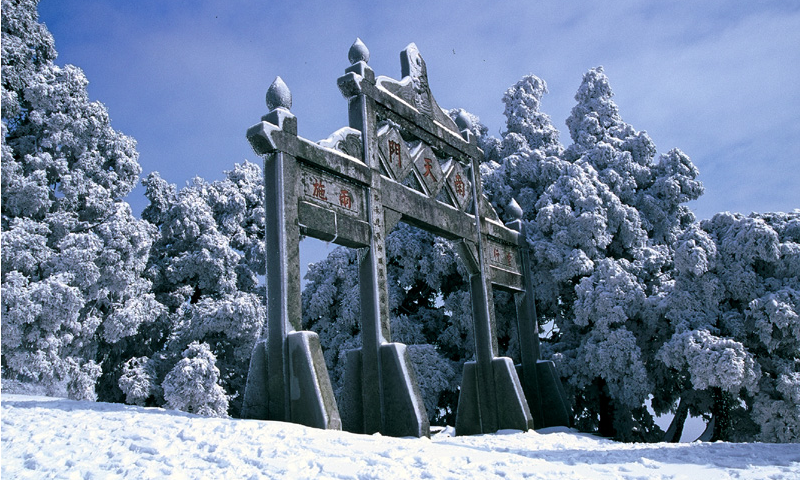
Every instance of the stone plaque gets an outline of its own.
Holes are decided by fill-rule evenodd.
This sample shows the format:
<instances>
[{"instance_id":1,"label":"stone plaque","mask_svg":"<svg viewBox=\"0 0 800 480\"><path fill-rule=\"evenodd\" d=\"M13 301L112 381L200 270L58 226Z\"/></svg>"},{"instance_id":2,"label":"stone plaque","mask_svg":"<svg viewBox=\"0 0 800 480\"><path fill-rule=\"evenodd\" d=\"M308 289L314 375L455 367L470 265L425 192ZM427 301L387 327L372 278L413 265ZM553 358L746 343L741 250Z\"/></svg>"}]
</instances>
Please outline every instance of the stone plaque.
<instances>
[{"instance_id":1,"label":"stone plaque","mask_svg":"<svg viewBox=\"0 0 800 480\"><path fill-rule=\"evenodd\" d=\"M302 184L302 191L305 199L329 208L333 208L336 211L360 218L365 217L364 195L362 187L346 181L321 171L301 166L300 180Z\"/></svg>"},{"instance_id":2,"label":"stone plaque","mask_svg":"<svg viewBox=\"0 0 800 480\"><path fill-rule=\"evenodd\" d=\"M379 143L379 150L382 158L388 170L396 181L401 182L407 177L413 167L413 165L408 148L405 142L397 129L390 125L385 125L378 131Z\"/></svg>"},{"instance_id":3,"label":"stone plaque","mask_svg":"<svg viewBox=\"0 0 800 480\"><path fill-rule=\"evenodd\" d=\"M512 245L506 244L489 239L486 243L485 250L486 259L491 266L512 272L521 275L519 256L519 251L517 247Z\"/></svg>"}]
</instances>

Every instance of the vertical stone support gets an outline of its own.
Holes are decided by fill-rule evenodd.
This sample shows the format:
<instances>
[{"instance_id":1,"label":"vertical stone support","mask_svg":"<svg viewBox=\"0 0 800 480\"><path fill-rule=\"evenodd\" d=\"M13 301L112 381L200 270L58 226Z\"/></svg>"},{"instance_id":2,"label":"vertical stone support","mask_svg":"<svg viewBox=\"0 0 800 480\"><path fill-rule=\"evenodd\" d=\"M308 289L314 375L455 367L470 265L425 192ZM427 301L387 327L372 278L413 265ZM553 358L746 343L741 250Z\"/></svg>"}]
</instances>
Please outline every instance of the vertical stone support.
<instances>
[{"instance_id":1,"label":"vertical stone support","mask_svg":"<svg viewBox=\"0 0 800 480\"><path fill-rule=\"evenodd\" d=\"M267 339L256 344L251 361L243 408L243 417L295 422L321 428L341 429L341 422L322 354L318 338L314 332L301 332L301 295L299 265L299 239L300 233L298 220L299 168L296 157L272 144L270 132L278 130L286 137L297 139L297 120L290 112L291 94L279 76L267 91L267 103L271 111L262 118L262 122L248 130L248 138L255 151L264 158L265 205L266 283L267 303Z\"/></svg>"},{"instance_id":2,"label":"vertical stone support","mask_svg":"<svg viewBox=\"0 0 800 480\"><path fill-rule=\"evenodd\" d=\"M495 321L491 285L487 279L483 245L478 243L478 271L470 274L470 293L471 297L476 355L476 369L480 411L481 417L481 430L485 432L493 432L498 430L497 394L492 362L497 355L497 342L495 332ZM472 182L474 189L476 183L474 177ZM475 172L475 164L471 170ZM479 231L478 238L482 236Z\"/></svg>"},{"instance_id":3,"label":"vertical stone support","mask_svg":"<svg viewBox=\"0 0 800 480\"><path fill-rule=\"evenodd\" d=\"M371 434L382 430L385 412L382 406L382 400L384 396L381 379L381 364L379 356L380 346L390 337L390 331L386 279L385 256L383 239L385 234L383 225L380 180L377 176L373 176L366 202L369 222L371 227L370 246L359 250L359 277L362 345L361 356L362 409L363 433ZM368 120L374 116L374 104L362 93L348 99L350 127L361 131L365 164L371 167L375 150L375 125ZM374 74L364 61L360 61L353 67L364 75L366 81L374 80Z\"/></svg>"},{"instance_id":4,"label":"vertical stone support","mask_svg":"<svg viewBox=\"0 0 800 480\"><path fill-rule=\"evenodd\" d=\"M494 432L500 429L512 429L527 430L533 427L533 420L518 377L510 359L497 356L497 345L492 288L485 253L485 238L481 228L480 214L481 210L480 200L483 196L477 158L472 158L471 173L477 243L461 242L460 251L469 271L475 343L475 362L465 362L462 386L456 418L456 435L465 435ZM468 128L464 128L462 134L467 141L476 142L470 135ZM466 121L461 118L459 124Z\"/></svg>"},{"instance_id":5,"label":"vertical stone support","mask_svg":"<svg viewBox=\"0 0 800 480\"><path fill-rule=\"evenodd\" d=\"M515 293L514 296L516 309L521 365L518 372L534 422L534 428L540 428L544 426L542 414L542 405L538 381L536 364L540 357L540 344L538 327L530 268L530 262L525 229L520 217L505 225L509 228L519 232L519 249L524 291ZM519 217L522 213L520 208Z\"/></svg>"},{"instance_id":6,"label":"vertical stone support","mask_svg":"<svg viewBox=\"0 0 800 480\"><path fill-rule=\"evenodd\" d=\"M553 362L540 360L540 348L539 329L536 311L535 299L526 228L521 219L523 211L513 199L507 210L517 218L506 224L507 227L520 233L519 238L519 249L524 291L514 294L516 307L521 363L518 367L518 372L534 421L535 429L553 426L570 426L572 414L570 407Z\"/></svg>"},{"instance_id":7,"label":"vertical stone support","mask_svg":"<svg viewBox=\"0 0 800 480\"><path fill-rule=\"evenodd\" d=\"M267 294L267 362L272 367L269 373L269 409L277 420L287 421L291 418L290 399L287 381L290 377L287 359L286 339L289 331L298 330L301 317L299 298L299 229L296 223L296 201L292 202L294 196L292 190L296 180L296 160L283 152L276 152L265 158L264 165L265 186L266 232L265 236L267 272L266 280Z\"/></svg>"},{"instance_id":8,"label":"vertical stone support","mask_svg":"<svg viewBox=\"0 0 800 480\"><path fill-rule=\"evenodd\" d=\"M398 436L429 436L429 423L414 372L404 345L391 343L390 322L386 266L385 237L387 233L381 194L381 181L376 132L375 101L361 89L361 81L375 87L375 74L367 64L369 52L361 41L357 40L351 48L348 56L352 64L345 72L360 78L340 77L340 87L348 102L349 127L360 131L363 144L363 162L373 170L367 201L368 216L371 229L370 246L359 251L359 271L362 347L359 354L348 353L345 383L345 425L357 432L371 434L377 432ZM342 79L350 80L346 85Z\"/></svg>"}]
</instances>

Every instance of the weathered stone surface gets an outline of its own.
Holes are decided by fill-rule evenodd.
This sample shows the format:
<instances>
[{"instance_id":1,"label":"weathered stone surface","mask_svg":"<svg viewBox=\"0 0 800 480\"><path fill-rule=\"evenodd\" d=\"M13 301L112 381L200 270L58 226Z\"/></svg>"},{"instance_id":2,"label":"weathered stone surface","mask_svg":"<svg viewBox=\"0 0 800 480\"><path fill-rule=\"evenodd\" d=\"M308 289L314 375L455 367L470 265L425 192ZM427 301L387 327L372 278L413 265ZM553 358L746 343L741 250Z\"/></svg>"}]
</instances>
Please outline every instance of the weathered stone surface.
<instances>
[{"instance_id":1,"label":"weathered stone surface","mask_svg":"<svg viewBox=\"0 0 800 480\"><path fill-rule=\"evenodd\" d=\"M455 430L458 435L472 435L486 433L482 427L478 391L477 366L476 361L469 361L464 363L461 387L458 402L458 408L456 413Z\"/></svg>"},{"instance_id":2,"label":"weathered stone surface","mask_svg":"<svg viewBox=\"0 0 800 480\"><path fill-rule=\"evenodd\" d=\"M270 111L278 109L291 110L292 102L292 96L288 87L279 75L269 87L266 94L266 103Z\"/></svg>"},{"instance_id":3,"label":"weathered stone surface","mask_svg":"<svg viewBox=\"0 0 800 480\"><path fill-rule=\"evenodd\" d=\"M357 38L351 47L348 53L348 58L351 64L355 64L362 61L368 64L370 55L369 51L365 45L360 38Z\"/></svg>"},{"instance_id":4,"label":"weathered stone surface","mask_svg":"<svg viewBox=\"0 0 800 480\"><path fill-rule=\"evenodd\" d=\"M408 436L421 437L430 435L430 427L428 417L424 407L415 372L408 356L406 346L399 343L384 343L380 349L381 372L383 387L383 404L385 409L390 415L386 418L384 430L385 434L393 436Z\"/></svg>"},{"instance_id":5,"label":"weathered stone surface","mask_svg":"<svg viewBox=\"0 0 800 480\"><path fill-rule=\"evenodd\" d=\"M492 363L495 377L498 407L498 425L500 429L516 429L525 431L534 428L534 422L527 403L524 392L511 359L506 357L494 358Z\"/></svg>"},{"instance_id":6,"label":"weathered stone surface","mask_svg":"<svg viewBox=\"0 0 800 480\"><path fill-rule=\"evenodd\" d=\"M350 156L360 160L363 156L363 144L360 132L350 127L343 127L336 131L327 138L316 143L321 146L338 150Z\"/></svg>"},{"instance_id":7,"label":"weathered stone surface","mask_svg":"<svg viewBox=\"0 0 800 480\"><path fill-rule=\"evenodd\" d=\"M355 349L346 351L344 387L340 409L343 430L354 433L365 433L363 402L363 389L361 349Z\"/></svg>"},{"instance_id":8,"label":"weathered stone surface","mask_svg":"<svg viewBox=\"0 0 800 480\"><path fill-rule=\"evenodd\" d=\"M255 344L251 358L242 409L242 414L243 418L247 418L263 420L269 419L269 393L267 381L268 375L268 369L266 351L266 340L261 340Z\"/></svg>"},{"instance_id":9,"label":"weathered stone surface","mask_svg":"<svg viewBox=\"0 0 800 480\"><path fill-rule=\"evenodd\" d=\"M315 332L303 331L288 333L287 338L289 360L289 373L291 408L291 421L311 427L340 430L342 424L327 371L318 336Z\"/></svg>"},{"instance_id":10,"label":"weathered stone surface","mask_svg":"<svg viewBox=\"0 0 800 480\"><path fill-rule=\"evenodd\" d=\"M536 365L537 369L537 375L542 405L543 423L543 427L562 426L572 426L572 413L569 405L570 405L554 363L550 361L539 360Z\"/></svg>"}]
</instances>

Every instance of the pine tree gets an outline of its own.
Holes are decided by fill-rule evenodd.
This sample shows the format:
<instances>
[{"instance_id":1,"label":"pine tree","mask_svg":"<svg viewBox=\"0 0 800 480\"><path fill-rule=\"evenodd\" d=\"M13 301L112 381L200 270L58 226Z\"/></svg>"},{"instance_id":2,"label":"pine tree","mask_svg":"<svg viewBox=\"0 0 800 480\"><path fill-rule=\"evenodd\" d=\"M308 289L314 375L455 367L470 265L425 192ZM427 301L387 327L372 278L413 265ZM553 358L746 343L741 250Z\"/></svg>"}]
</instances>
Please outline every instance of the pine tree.
<instances>
[{"instance_id":1,"label":"pine tree","mask_svg":"<svg viewBox=\"0 0 800 480\"><path fill-rule=\"evenodd\" d=\"M800 442L800 368L800 302L800 212L744 215L721 213L694 226L678 237L675 260L677 275L674 287L665 298L666 312L675 333L659 352L658 357L669 369L669 374L682 380L682 401L693 415L709 419L711 440Z\"/></svg>"},{"instance_id":2,"label":"pine tree","mask_svg":"<svg viewBox=\"0 0 800 480\"><path fill-rule=\"evenodd\" d=\"M558 143L558 136L548 117L539 111L546 84L535 76L525 77L505 94L507 129L498 149L502 159L486 168L485 190L502 218L512 198L522 206L532 254L532 266L540 324L554 324L553 334L542 350L556 360L574 399L578 427L623 439L655 439L659 433L643 403L659 382L657 373L650 369L659 344L667 339L658 305L671 276L671 241L694 220L684 203L697 197L702 191L695 168L687 156L675 149L655 161L656 148L645 132L638 132L622 120L602 67L587 72L576 96L577 104L567 122L573 142L566 150ZM673 408L669 399L662 408Z\"/></svg>"},{"instance_id":3,"label":"pine tree","mask_svg":"<svg viewBox=\"0 0 800 480\"><path fill-rule=\"evenodd\" d=\"M87 80L79 68L69 65L62 68L54 64L56 53L52 36L38 20L36 0L2 1L2 362L4 378L39 383L51 392L90 399L95 397L95 382L101 377L114 376L114 357L121 341L155 318L159 309L141 274L153 237L148 225L135 219L124 198L134 187L140 172L134 140L112 129L108 114L102 103L90 101L86 92Z\"/></svg>"},{"instance_id":4,"label":"pine tree","mask_svg":"<svg viewBox=\"0 0 800 480\"><path fill-rule=\"evenodd\" d=\"M257 165L246 162L228 171L224 180L208 183L198 177L180 191L153 172L143 181L150 203L141 216L159 231L149 257L145 274L152 282L155 296L162 313L154 323L141 331L127 356L119 386L128 402L157 405L176 405L167 398L166 376L176 368L188 346L198 342L206 344L214 358L213 366L220 371L219 383L226 396L225 408L235 417L239 414L253 345L262 333L265 311L265 295L257 277L265 274L264 239L264 186L261 170ZM216 415L219 411L212 409L206 412ZM208 391L208 395L217 398L217 393Z\"/></svg>"},{"instance_id":5,"label":"pine tree","mask_svg":"<svg viewBox=\"0 0 800 480\"><path fill-rule=\"evenodd\" d=\"M228 398L219 382L220 373L216 365L216 358L206 343L192 342L182 353L182 359L178 361L165 377L163 384L165 401L168 408L190 412L205 416L220 417L227 417L228 403Z\"/></svg>"}]
</instances>

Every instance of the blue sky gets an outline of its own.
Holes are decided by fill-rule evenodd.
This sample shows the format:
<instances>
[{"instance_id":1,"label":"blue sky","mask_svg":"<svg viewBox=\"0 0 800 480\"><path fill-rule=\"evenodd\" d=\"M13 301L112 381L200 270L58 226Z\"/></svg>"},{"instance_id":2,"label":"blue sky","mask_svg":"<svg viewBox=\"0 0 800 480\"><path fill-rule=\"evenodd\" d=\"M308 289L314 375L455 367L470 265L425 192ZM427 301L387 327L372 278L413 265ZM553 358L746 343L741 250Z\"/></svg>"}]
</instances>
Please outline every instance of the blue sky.
<instances>
[{"instance_id":1,"label":"blue sky","mask_svg":"<svg viewBox=\"0 0 800 480\"><path fill-rule=\"evenodd\" d=\"M300 135L317 141L347 123L346 103L336 87L336 79L348 65L347 50L359 36L371 51L370 65L378 75L400 77L399 51L414 41L427 61L431 89L443 108L463 107L477 115L496 137L504 128L502 94L525 74L534 73L550 86L541 109L551 116L565 146L572 143L564 122L575 102L573 97L587 69L603 64L624 121L650 134L662 154L675 146L687 153L698 167L707 193L690 205L701 219L720 211L788 211L800 207L800 1L641 1L593 2L531 1L527 2L425 1L400 2L208 0L185 1L41 0L40 17L54 35L60 64L73 63L87 72L90 97L107 105L115 128L137 139L144 175L155 169L178 186L197 175L213 181L244 159L261 162L246 142L245 130L267 112L263 95L277 74L291 88ZM137 215L146 204L141 186L128 199Z\"/></svg>"}]
</instances>

